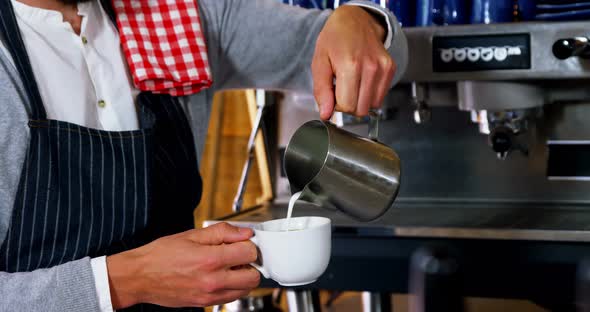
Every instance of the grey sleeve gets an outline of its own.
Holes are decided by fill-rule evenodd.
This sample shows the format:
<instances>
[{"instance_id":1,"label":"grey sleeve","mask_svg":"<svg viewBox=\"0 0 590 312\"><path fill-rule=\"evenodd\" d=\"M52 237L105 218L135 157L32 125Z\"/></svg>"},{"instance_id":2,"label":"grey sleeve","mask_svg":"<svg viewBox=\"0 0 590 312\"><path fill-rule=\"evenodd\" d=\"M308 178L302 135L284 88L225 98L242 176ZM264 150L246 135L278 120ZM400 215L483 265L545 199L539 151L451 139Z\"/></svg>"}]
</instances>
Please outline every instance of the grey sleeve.
<instances>
[{"instance_id":1,"label":"grey sleeve","mask_svg":"<svg viewBox=\"0 0 590 312\"><path fill-rule=\"evenodd\" d=\"M89 257L80 260L66 263L52 268L23 273L10 273L0 272L0 312L35 311L57 312L66 311L93 312L99 311L98 301Z\"/></svg>"},{"instance_id":2,"label":"grey sleeve","mask_svg":"<svg viewBox=\"0 0 590 312\"><path fill-rule=\"evenodd\" d=\"M214 82L213 89L254 88L312 92L311 63L317 37L332 11L308 10L285 5L276 0L199 0L203 26L206 31L208 49ZM395 17L388 11L369 1L356 0L350 3L358 3L386 12L390 24L393 28L393 40L389 50L399 68L394 81L399 81L407 63L407 46L405 37Z\"/></svg>"},{"instance_id":3,"label":"grey sleeve","mask_svg":"<svg viewBox=\"0 0 590 312\"><path fill-rule=\"evenodd\" d=\"M99 311L98 302L90 260L89 258L67 263L53 268L24 273L12 273L0 272L0 312L42 311L53 312L71 311L92 312ZM0 48L0 131L1 135L0 140L0 246L5 239L13 209L14 198L18 187L21 168L24 161L29 139L27 123L28 118L22 85L12 64Z\"/></svg>"}]
</instances>

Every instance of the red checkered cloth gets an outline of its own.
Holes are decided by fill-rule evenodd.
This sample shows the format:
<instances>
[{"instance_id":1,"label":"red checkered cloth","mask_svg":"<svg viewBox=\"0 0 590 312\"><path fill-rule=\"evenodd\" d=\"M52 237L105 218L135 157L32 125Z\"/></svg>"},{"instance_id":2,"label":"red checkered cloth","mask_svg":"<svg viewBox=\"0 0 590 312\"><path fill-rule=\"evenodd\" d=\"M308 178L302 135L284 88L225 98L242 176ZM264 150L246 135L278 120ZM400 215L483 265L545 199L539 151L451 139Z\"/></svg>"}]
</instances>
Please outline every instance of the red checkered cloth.
<instances>
[{"instance_id":1,"label":"red checkered cloth","mask_svg":"<svg viewBox=\"0 0 590 312\"><path fill-rule=\"evenodd\" d=\"M151 91L155 93L163 93L179 96L193 94L211 86L212 80L207 53L207 49L202 29L196 0L113 0L113 5L117 18L121 41L131 72L136 87L143 91Z\"/></svg>"}]
</instances>

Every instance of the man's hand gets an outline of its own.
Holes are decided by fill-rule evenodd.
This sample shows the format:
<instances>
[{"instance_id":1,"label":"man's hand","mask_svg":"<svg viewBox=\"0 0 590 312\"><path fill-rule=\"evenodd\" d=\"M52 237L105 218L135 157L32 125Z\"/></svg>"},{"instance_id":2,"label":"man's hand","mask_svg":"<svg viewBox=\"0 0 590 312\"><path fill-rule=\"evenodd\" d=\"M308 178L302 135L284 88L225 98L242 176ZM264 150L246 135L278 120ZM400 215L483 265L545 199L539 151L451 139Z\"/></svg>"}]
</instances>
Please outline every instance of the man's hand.
<instances>
[{"instance_id":1,"label":"man's hand","mask_svg":"<svg viewBox=\"0 0 590 312\"><path fill-rule=\"evenodd\" d=\"M260 284L260 274L248 264L257 260L257 249L248 239L253 235L252 230L234 227L223 223L203 229L193 230L159 239L145 246L119 254L107 257L107 262L113 309L120 309L139 303L150 303L168 307L202 307L230 302L246 295Z\"/></svg>"},{"instance_id":2,"label":"man's hand","mask_svg":"<svg viewBox=\"0 0 590 312\"><path fill-rule=\"evenodd\" d=\"M359 6L342 6L336 10L327 21L318 38L312 64L312 70L314 86L314 94L319 106L322 119L329 119L335 110L359 116L366 116L370 108L376 108L380 107L394 76L396 65L384 47L383 43L387 30L383 28L376 18ZM336 86L334 91L334 78L336 78Z\"/></svg>"}]
</instances>

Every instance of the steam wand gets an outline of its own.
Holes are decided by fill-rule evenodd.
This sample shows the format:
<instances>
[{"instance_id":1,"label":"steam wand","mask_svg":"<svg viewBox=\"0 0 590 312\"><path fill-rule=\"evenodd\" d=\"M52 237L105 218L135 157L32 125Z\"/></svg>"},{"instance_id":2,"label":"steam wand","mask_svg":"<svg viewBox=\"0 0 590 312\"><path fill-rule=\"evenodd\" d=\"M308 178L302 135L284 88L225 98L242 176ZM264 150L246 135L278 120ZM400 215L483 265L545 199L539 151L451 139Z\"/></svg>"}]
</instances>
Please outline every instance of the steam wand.
<instances>
[{"instance_id":1,"label":"steam wand","mask_svg":"<svg viewBox=\"0 0 590 312\"><path fill-rule=\"evenodd\" d=\"M234 200L232 210L237 213L241 211L243 203L243 199L248 178L254 155L255 140L262 123L262 117L264 113L266 106L266 102L264 98L258 93L262 91L257 91L257 114L249 139L247 149L248 147L248 152L247 159L244 165L242 172L241 178L236 196Z\"/></svg>"}]
</instances>

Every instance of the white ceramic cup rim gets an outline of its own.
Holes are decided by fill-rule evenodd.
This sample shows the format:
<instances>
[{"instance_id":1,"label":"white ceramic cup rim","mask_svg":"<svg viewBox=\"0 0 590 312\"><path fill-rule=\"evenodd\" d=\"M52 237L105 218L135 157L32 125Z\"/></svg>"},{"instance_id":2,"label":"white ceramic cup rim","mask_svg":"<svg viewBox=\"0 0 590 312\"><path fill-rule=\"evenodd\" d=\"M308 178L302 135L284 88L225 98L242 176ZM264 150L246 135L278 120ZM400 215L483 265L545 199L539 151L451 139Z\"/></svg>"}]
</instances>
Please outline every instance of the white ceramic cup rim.
<instances>
[{"instance_id":1,"label":"white ceramic cup rim","mask_svg":"<svg viewBox=\"0 0 590 312\"><path fill-rule=\"evenodd\" d=\"M329 218L314 216L302 216L300 217L292 217L291 220L293 222L297 222L297 220L308 219L313 220L318 222L297 232L309 230L332 224ZM279 223L281 224L287 220L287 218L280 219L275 219L260 223L254 226L253 228L255 231L273 233L287 233L283 231L276 231L264 230L264 225L267 225L271 223ZM297 233L295 232L287 232L290 233Z\"/></svg>"}]
</instances>

